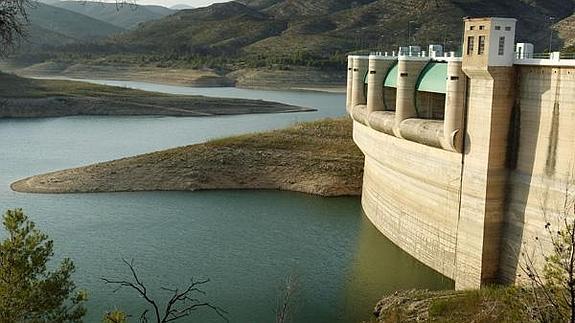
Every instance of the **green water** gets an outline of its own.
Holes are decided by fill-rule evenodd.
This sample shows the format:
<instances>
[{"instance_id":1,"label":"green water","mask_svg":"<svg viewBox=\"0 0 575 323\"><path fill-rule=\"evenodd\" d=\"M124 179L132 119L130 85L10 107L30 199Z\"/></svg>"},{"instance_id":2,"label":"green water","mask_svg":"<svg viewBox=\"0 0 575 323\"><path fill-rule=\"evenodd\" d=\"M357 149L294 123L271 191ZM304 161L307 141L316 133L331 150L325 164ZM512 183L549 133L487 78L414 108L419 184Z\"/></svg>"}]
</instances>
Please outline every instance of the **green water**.
<instances>
[{"instance_id":1,"label":"green water","mask_svg":"<svg viewBox=\"0 0 575 323\"><path fill-rule=\"evenodd\" d=\"M102 284L101 277L115 278L128 277L120 258L133 258L142 277L161 298L160 286L174 287L185 284L190 277L212 279L206 287L207 299L226 309L232 322L272 322L281 283L288 274L297 277L298 287L294 305L294 322L353 322L368 318L375 303L382 295L404 288L451 289L452 282L419 263L386 240L362 214L359 198L322 198L290 192L255 191L168 192L67 195L40 195L15 193L9 190L9 183L19 178L43 172L203 141L210 138L287 126L295 122L343 115L344 95L313 93L259 91L232 89L195 89L128 82L114 84L174 93L260 98L314 107L320 111L313 113L262 115L209 118L127 118L81 117L52 119L0 120L0 201L3 208L22 207L55 242L58 257L71 257L77 265L76 283L90 293L88 322L97 322L104 311L117 307L137 316L143 308L140 299L128 291L113 292L113 288ZM192 317L198 322L219 322L218 317L209 312L200 311Z\"/></svg>"}]
</instances>

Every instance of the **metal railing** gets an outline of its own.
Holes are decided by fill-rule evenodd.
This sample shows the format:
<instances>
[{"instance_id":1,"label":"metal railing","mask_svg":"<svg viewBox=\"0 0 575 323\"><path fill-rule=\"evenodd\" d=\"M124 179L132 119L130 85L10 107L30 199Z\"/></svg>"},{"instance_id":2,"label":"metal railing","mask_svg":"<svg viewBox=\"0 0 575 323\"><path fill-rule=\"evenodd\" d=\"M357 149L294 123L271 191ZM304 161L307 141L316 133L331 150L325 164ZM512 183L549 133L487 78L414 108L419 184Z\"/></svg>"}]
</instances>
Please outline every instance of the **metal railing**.
<instances>
[{"instance_id":1,"label":"metal railing","mask_svg":"<svg viewBox=\"0 0 575 323\"><path fill-rule=\"evenodd\" d=\"M521 53L516 52L515 55L516 59L539 59L560 60L568 60L575 59L575 53L563 53L559 52L545 53L537 53L525 55L524 54L522 58L520 54Z\"/></svg>"}]
</instances>

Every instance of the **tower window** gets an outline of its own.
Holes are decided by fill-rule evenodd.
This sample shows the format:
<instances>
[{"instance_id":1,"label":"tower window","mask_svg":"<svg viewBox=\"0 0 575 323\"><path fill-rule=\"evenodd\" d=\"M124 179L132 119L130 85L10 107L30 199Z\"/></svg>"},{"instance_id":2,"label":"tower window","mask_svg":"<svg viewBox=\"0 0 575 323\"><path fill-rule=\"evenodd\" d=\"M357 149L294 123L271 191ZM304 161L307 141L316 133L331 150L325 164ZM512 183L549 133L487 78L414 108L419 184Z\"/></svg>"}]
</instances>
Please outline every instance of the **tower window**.
<instances>
[{"instance_id":1,"label":"tower window","mask_svg":"<svg viewBox=\"0 0 575 323\"><path fill-rule=\"evenodd\" d=\"M505 31L511 31L511 27L507 26L509 27L505 27Z\"/></svg>"},{"instance_id":2,"label":"tower window","mask_svg":"<svg viewBox=\"0 0 575 323\"><path fill-rule=\"evenodd\" d=\"M499 56L503 56L504 55L505 47L505 37L500 37L499 40L498 50L498 54Z\"/></svg>"},{"instance_id":3,"label":"tower window","mask_svg":"<svg viewBox=\"0 0 575 323\"><path fill-rule=\"evenodd\" d=\"M479 30L484 30L485 28L485 26L481 25L480 27L479 25Z\"/></svg>"},{"instance_id":4,"label":"tower window","mask_svg":"<svg viewBox=\"0 0 575 323\"><path fill-rule=\"evenodd\" d=\"M473 36L469 36L467 40L467 55L469 55L473 54L474 48L474 42L475 38Z\"/></svg>"},{"instance_id":5,"label":"tower window","mask_svg":"<svg viewBox=\"0 0 575 323\"><path fill-rule=\"evenodd\" d=\"M501 30L501 26L495 26L494 29L498 31Z\"/></svg>"},{"instance_id":6,"label":"tower window","mask_svg":"<svg viewBox=\"0 0 575 323\"><path fill-rule=\"evenodd\" d=\"M470 26L469 30L474 30L475 28L475 26Z\"/></svg>"},{"instance_id":7,"label":"tower window","mask_svg":"<svg viewBox=\"0 0 575 323\"><path fill-rule=\"evenodd\" d=\"M483 55L485 51L485 36L479 36L478 53L479 55Z\"/></svg>"}]
</instances>

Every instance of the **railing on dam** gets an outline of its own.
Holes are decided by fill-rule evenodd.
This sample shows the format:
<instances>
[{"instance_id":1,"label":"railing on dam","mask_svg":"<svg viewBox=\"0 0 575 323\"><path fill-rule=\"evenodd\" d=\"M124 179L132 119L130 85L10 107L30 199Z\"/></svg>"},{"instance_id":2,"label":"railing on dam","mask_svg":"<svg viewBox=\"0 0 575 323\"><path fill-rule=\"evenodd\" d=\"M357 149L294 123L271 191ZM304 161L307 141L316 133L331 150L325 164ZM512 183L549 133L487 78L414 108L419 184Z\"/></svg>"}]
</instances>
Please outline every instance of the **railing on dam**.
<instances>
[{"instance_id":1,"label":"railing on dam","mask_svg":"<svg viewBox=\"0 0 575 323\"><path fill-rule=\"evenodd\" d=\"M514 62L515 65L523 65L546 66L566 66L575 67L575 53L566 53L558 52L544 53L524 54L516 52Z\"/></svg>"}]
</instances>

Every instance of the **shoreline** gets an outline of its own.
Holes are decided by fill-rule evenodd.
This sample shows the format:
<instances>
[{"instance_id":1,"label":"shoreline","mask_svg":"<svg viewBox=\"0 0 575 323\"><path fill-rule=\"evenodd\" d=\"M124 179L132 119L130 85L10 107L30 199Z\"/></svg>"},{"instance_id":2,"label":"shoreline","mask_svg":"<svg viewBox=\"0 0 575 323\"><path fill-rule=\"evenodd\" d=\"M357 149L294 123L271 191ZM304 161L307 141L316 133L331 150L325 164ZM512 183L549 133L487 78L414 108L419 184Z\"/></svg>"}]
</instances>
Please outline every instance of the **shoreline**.
<instances>
[{"instance_id":1,"label":"shoreline","mask_svg":"<svg viewBox=\"0 0 575 323\"><path fill-rule=\"evenodd\" d=\"M228 86L187 86L181 83L165 83L157 82L155 83L147 81L135 79L116 79L112 78L104 79L76 78L58 75L46 76L31 76L33 75L25 77L40 80L56 80L78 82L82 82L92 84L100 84L92 81L105 81L128 82L135 82L149 84L155 84L173 86L184 86L192 88L233 88L254 90L273 91L283 91L324 93L337 94L346 94L346 88L342 86L310 87L300 88L302 87L256 87ZM120 85L115 87L121 87Z\"/></svg>"},{"instance_id":2,"label":"shoreline","mask_svg":"<svg viewBox=\"0 0 575 323\"><path fill-rule=\"evenodd\" d=\"M275 102L238 99L226 99L210 100L205 97L172 97L167 99L163 97L148 97L143 100L138 100L132 97L124 97L119 100L104 98L73 98L56 96L45 98L26 98L4 99L0 106L0 119L47 118L53 118L83 116L107 116L124 117L137 116L160 117L207 117L258 114L293 113L312 112L316 109L299 107Z\"/></svg>"},{"instance_id":3,"label":"shoreline","mask_svg":"<svg viewBox=\"0 0 575 323\"><path fill-rule=\"evenodd\" d=\"M244 189L293 191L328 197L335 196L360 196L363 173L363 156L351 139L351 122L347 117L304 123L285 129L214 140L205 143L176 148L70 169L28 177L11 183L10 188L15 192L49 194L84 193L138 192L147 191L184 191Z\"/></svg>"},{"instance_id":4,"label":"shoreline","mask_svg":"<svg viewBox=\"0 0 575 323\"><path fill-rule=\"evenodd\" d=\"M328 71L312 70L308 71L300 69L288 71L261 69L247 69L235 71L224 75L219 74L209 69L200 70L196 69L144 67L136 67L128 65L97 66L85 64L61 64L50 62L27 66L14 66L5 64L0 66L9 72L23 77L52 80L72 80L76 81L89 80L100 80L146 82L156 84L193 87L234 87L244 89L257 89L262 90L320 92L329 93L345 93L346 85L338 71Z\"/></svg>"},{"instance_id":5,"label":"shoreline","mask_svg":"<svg viewBox=\"0 0 575 323\"><path fill-rule=\"evenodd\" d=\"M176 95L145 91L115 86L100 85L87 82L57 79L53 80L24 78L8 74L0 73L0 118L33 118L60 117L84 115L111 116L156 116L199 117L229 115L275 113L310 112L316 109L269 101L234 98L223 98L193 95Z\"/></svg>"}]
</instances>

